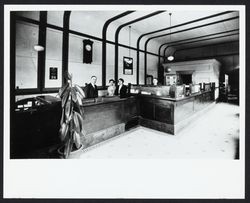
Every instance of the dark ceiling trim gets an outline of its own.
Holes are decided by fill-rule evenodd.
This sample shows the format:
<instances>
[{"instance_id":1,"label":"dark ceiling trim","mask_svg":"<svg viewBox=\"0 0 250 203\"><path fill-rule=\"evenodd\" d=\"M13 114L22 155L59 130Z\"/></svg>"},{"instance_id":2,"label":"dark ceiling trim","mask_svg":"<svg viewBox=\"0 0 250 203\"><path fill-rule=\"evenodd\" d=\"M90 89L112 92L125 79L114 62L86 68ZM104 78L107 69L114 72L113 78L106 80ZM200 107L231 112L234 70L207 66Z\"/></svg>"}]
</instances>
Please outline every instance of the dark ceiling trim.
<instances>
[{"instance_id":1,"label":"dark ceiling trim","mask_svg":"<svg viewBox=\"0 0 250 203\"><path fill-rule=\"evenodd\" d=\"M66 83L67 82L65 76L65 74L68 70L68 63L69 57L68 59L69 47L69 27L71 11L66 11L64 12L63 23L63 36L62 53L62 85Z\"/></svg>"},{"instance_id":2,"label":"dark ceiling trim","mask_svg":"<svg viewBox=\"0 0 250 203\"><path fill-rule=\"evenodd\" d=\"M106 21L103 27L102 34L102 40L103 38L102 45L102 87L104 88L106 85L106 46L107 40L106 42L107 34L107 29L110 23L111 23L116 20L125 16L133 12L136 12L134 11L128 11L124 12L111 18Z\"/></svg>"},{"instance_id":3,"label":"dark ceiling trim","mask_svg":"<svg viewBox=\"0 0 250 203\"><path fill-rule=\"evenodd\" d=\"M216 14L208 16L194 20L190 21L180 24L174 26L168 27L154 31L146 33L143 34L139 37L137 42L140 42L141 38L147 35L154 34L158 32L164 31L175 28L186 25L201 21L206 20L211 18L216 17L227 14L234 12L236 11L225 11L227 12L223 12Z\"/></svg>"},{"instance_id":4,"label":"dark ceiling trim","mask_svg":"<svg viewBox=\"0 0 250 203\"><path fill-rule=\"evenodd\" d=\"M198 42L210 40L222 38L230 36L239 35L239 33L235 33L231 34L220 36L210 38L199 40L197 40L189 42L179 43L172 45L170 46L176 46L188 44Z\"/></svg>"},{"instance_id":5,"label":"dark ceiling trim","mask_svg":"<svg viewBox=\"0 0 250 203\"><path fill-rule=\"evenodd\" d=\"M115 78L116 83L118 80L118 61L119 51L118 47L119 35L121 29L126 26L146 19L159 14L163 12L166 12L164 11L158 11L138 18L123 24L118 27L115 33L115 64L114 62L115 70L114 74Z\"/></svg>"},{"instance_id":6,"label":"dark ceiling trim","mask_svg":"<svg viewBox=\"0 0 250 203\"><path fill-rule=\"evenodd\" d=\"M62 28L64 27L55 26L57 25L48 24L47 22L46 26L49 28L54 29L61 31L67 30L70 34L72 34L88 38L93 39L99 41L103 41L103 38L96 37L92 35L90 35L76 31L67 29ZM25 17L19 16L18 17L20 21L22 21L31 23L36 24L40 24L40 21L33 20ZM127 45L117 43L117 45L125 48L129 48L133 50L137 51L137 48L133 47L130 47ZM106 39L106 43L108 43L114 45L115 45L115 42L107 40ZM159 55L151 52L146 52L151 55L157 56ZM139 49L139 52L141 52L145 53L145 51Z\"/></svg>"},{"instance_id":7,"label":"dark ceiling trim","mask_svg":"<svg viewBox=\"0 0 250 203\"><path fill-rule=\"evenodd\" d=\"M233 17L217 21L209 23L208 23L201 25L185 29L181 30L171 33L171 35L174 34L183 32L204 27L220 23L232 20L237 19L240 17L238 16L234 17ZM147 51L147 46L150 40L157 38L159 38L165 36L170 35L170 33L165 33L167 34L163 34L151 37L146 40L144 47L145 52L148 52ZM146 81L147 65L147 54L145 53L144 60L145 64L144 62L145 74L145 83Z\"/></svg>"},{"instance_id":8,"label":"dark ceiling trim","mask_svg":"<svg viewBox=\"0 0 250 203\"><path fill-rule=\"evenodd\" d=\"M161 47L165 45L169 45L166 47L165 48L163 53L165 53L162 55L166 56L166 50L171 47L171 45L176 43L183 42L191 40L199 39L201 38L213 36L223 34L232 32L239 31L239 29L235 29L233 30L232 30L221 32L210 34L197 37L185 39L171 42L172 43L168 43L168 42L161 45L159 49L159 51Z\"/></svg>"},{"instance_id":9,"label":"dark ceiling trim","mask_svg":"<svg viewBox=\"0 0 250 203\"><path fill-rule=\"evenodd\" d=\"M141 40L144 36L152 34L163 31L174 28L186 25L197 22L211 18L216 17L222 15L223 15L234 12L235 11L227 11L225 12L224 12L216 14L201 18L191 21L189 21L185 23L179 24L174 26L168 27L154 31L142 34L138 39L137 42L137 48L139 51L140 46L140 42ZM139 52L137 52L137 72L139 72ZM160 52L158 52L159 58L159 62L160 60ZM139 84L139 78L137 78L137 84Z\"/></svg>"},{"instance_id":10,"label":"dark ceiling trim","mask_svg":"<svg viewBox=\"0 0 250 203\"><path fill-rule=\"evenodd\" d=\"M39 21L25 17L21 16L17 16L16 18L18 21L22 21L38 25L40 24L40 21ZM57 26L58 25L48 24L46 21L46 27L58 30L63 31L63 27Z\"/></svg>"},{"instance_id":11,"label":"dark ceiling trim","mask_svg":"<svg viewBox=\"0 0 250 203\"><path fill-rule=\"evenodd\" d=\"M239 18L239 16L234 16L236 17L233 17L217 21L216 21L209 23L193 27L182 30L176 31L171 33L171 35L174 34L183 32L191 30L196 29L203 27L206 27L211 25L218 24L220 23L229 21L234 20ZM167 33L163 34L155 36L148 38L146 42L148 42L153 39L162 37L170 35L170 33Z\"/></svg>"},{"instance_id":12,"label":"dark ceiling trim","mask_svg":"<svg viewBox=\"0 0 250 203\"><path fill-rule=\"evenodd\" d=\"M186 59L180 60L176 60L175 62L191 61L195 60L210 59L214 59L214 58L216 59L221 57L232 56L238 56L239 54L239 52L234 52L236 53L225 54L213 55L201 57L194 57Z\"/></svg>"},{"instance_id":13,"label":"dark ceiling trim","mask_svg":"<svg viewBox=\"0 0 250 203\"><path fill-rule=\"evenodd\" d=\"M25 17L17 15L16 14L16 18L15 16L16 20L23 21L30 23L39 25L40 23L40 21Z\"/></svg>"},{"instance_id":14,"label":"dark ceiling trim","mask_svg":"<svg viewBox=\"0 0 250 203\"><path fill-rule=\"evenodd\" d=\"M180 52L180 51L192 49L201 48L212 46L215 46L227 44L238 42L239 44L239 40L235 40L233 41L226 42L220 43L210 44L201 46L191 47L184 48L175 50L176 51L172 54L174 55L177 53L175 52Z\"/></svg>"},{"instance_id":15,"label":"dark ceiling trim","mask_svg":"<svg viewBox=\"0 0 250 203\"><path fill-rule=\"evenodd\" d=\"M239 33L232 33L234 34L230 34L222 36L215 37L206 39L192 41L190 42L186 42L172 45L166 48L173 47L181 45L190 44L198 42L203 42L204 41L217 39L226 37L230 36L239 35Z\"/></svg>"},{"instance_id":16,"label":"dark ceiling trim","mask_svg":"<svg viewBox=\"0 0 250 203\"><path fill-rule=\"evenodd\" d=\"M77 31L69 30L69 33L75 35L83 37L92 39L98 41L103 41L102 38L100 38L90 35L83 33L81 33ZM128 46L128 45L121 44L117 43L116 45L116 43L112 41L106 40L106 43L113 44L111 45L115 45L125 48L131 48L129 49L133 50L137 51L137 50L137 49L138 48ZM159 55L151 52L147 52L147 54L154 55L154 56L158 56ZM143 50L138 50L140 53L141 52L145 53L145 51Z\"/></svg>"}]
</instances>

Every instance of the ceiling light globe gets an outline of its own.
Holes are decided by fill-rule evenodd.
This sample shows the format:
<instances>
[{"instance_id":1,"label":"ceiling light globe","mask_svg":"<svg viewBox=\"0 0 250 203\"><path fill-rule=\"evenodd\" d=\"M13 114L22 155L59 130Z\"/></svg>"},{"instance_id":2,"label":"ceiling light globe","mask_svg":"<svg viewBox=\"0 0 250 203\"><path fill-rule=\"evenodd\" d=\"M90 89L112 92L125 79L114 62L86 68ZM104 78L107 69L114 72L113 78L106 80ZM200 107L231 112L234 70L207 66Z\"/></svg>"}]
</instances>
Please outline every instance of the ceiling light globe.
<instances>
[{"instance_id":1,"label":"ceiling light globe","mask_svg":"<svg viewBox=\"0 0 250 203\"><path fill-rule=\"evenodd\" d=\"M167 58L169 62L170 61L173 61L174 59L174 57L172 55Z\"/></svg>"},{"instance_id":2,"label":"ceiling light globe","mask_svg":"<svg viewBox=\"0 0 250 203\"><path fill-rule=\"evenodd\" d=\"M39 52L40 51L44 51L44 47L40 45L35 45L34 48L34 50Z\"/></svg>"}]
</instances>

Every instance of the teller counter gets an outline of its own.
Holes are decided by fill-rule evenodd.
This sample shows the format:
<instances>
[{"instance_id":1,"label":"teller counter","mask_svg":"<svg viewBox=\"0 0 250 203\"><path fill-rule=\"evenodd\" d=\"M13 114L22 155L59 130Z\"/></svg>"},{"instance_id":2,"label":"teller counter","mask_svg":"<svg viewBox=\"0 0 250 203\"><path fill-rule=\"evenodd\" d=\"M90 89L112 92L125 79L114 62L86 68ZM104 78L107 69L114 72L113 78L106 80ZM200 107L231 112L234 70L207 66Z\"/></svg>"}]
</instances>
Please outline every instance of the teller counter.
<instances>
[{"instance_id":1,"label":"teller counter","mask_svg":"<svg viewBox=\"0 0 250 203\"><path fill-rule=\"evenodd\" d=\"M87 135L84 137L82 137L82 142L85 143L85 148L96 144L109 139L122 133L127 129L132 127L138 125L138 120L139 116L138 109L139 111L137 97L133 96L126 98L121 98L114 96L116 97L107 97L91 99L85 99L83 103L82 107L84 111L83 125Z\"/></svg>"},{"instance_id":2,"label":"teller counter","mask_svg":"<svg viewBox=\"0 0 250 203\"><path fill-rule=\"evenodd\" d=\"M202 112L207 109L210 104L214 102L213 98L213 91L206 91L202 92L196 93L189 96L177 98L162 97L154 95L138 95L140 120L139 121L140 125L175 135L177 133L187 125L195 121Z\"/></svg>"},{"instance_id":3,"label":"teller counter","mask_svg":"<svg viewBox=\"0 0 250 203\"><path fill-rule=\"evenodd\" d=\"M150 128L175 135L176 134L187 125L195 121L198 117L200 115L211 106L210 104L214 103L213 91L205 91L197 93L185 97L173 98L154 95L147 95L139 94L131 96L127 98L112 97L96 98L91 101L85 100L82 106L85 112L83 125L88 136L82 138L83 143L87 143L85 147L88 147L109 139L122 133L129 128L136 126L142 126Z\"/></svg>"},{"instance_id":4,"label":"teller counter","mask_svg":"<svg viewBox=\"0 0 250 203\"><path fill-rule=\"evenodd\" d=\"M213 102L213 91L207 91L199 93L193 94L187 97L173 98L154 95L146 95L140 94L132 95L126 98L112 97L100 97L93 99L84 99L81 107L84 111L83 124L86 135L81 138L84 148L103 142L121 134L131 127L142 126L169 133L174 135L191 122L194 122L197 117ZM11 154L12 158L30 158L30 156L35 150L44 148L50 145L55 145L60 143L59 136L61 109L61 101L52 99L51 102L26 110L20 110L15 112L14 134L11 138L11 143L12 147Z\"/></svg>"}]
</instances>

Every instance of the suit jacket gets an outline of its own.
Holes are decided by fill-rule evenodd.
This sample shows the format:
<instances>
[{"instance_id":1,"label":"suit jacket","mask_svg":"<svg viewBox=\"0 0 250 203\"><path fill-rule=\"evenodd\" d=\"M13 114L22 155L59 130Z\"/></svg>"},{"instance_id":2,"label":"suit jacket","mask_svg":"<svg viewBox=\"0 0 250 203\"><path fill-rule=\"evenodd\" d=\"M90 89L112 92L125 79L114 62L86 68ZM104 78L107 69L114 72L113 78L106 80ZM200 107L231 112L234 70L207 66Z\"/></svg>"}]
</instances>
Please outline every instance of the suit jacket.
<instances>
[{"instance_id":1,"label":"suit jacket","mask_svg":"<svg viewBox=\"0 0 250 203\"><path fill-rule=\"evenodd\" d=\"M95 89L91 83L89 83L86 87L86 97L89 98L93 98L98 97L98 92L97 87L95 84Z\"/></svg>"},{"instance_id":2,"label":"suit jacket","mask_svg":"<svg viewBox=\"0 0 250 203\"><path fill-rule=\"evenodd\" d=\"M120 97L120 98L124 98L127 97L127 86L125 85L122 86L120 90L120 94L119 93L119 84L116 88L115 93L115 95L120 95Z\"/></svg>"}]
</instances>

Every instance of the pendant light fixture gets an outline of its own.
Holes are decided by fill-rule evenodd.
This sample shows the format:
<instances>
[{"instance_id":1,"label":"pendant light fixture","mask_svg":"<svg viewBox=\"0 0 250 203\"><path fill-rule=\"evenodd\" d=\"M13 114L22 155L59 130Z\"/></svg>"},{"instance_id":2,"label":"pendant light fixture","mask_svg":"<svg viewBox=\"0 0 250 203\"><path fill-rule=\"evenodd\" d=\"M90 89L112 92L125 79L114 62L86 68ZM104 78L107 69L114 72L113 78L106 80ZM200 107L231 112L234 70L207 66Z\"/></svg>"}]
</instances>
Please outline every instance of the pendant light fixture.
<instances>
[{"instance_id":1,"label":"pendant light fixture","mask_svg":"<svg viewBox=\"0 0 250 203\"><path fill-rule=\"evenodd\" d=\"M174 56L173 55L169 55L171 56L168 56L167 60L168 58L168 61L173 61L174 60ZM172 13L169 13L170 19L170 28L171 26L171 17ZM171 43L171 28L170 31L170 42L168 43Z\"/></svg>"},{"instance_id":2,"label":"pendant light fixture","mask_svg":"<svg viewBox=\"0 0 250 203\"><path fill-rule=\"evenodd\" d=\"M131 44L131 26L129 26L129 58L131 55L130 56L131 53L131 48L130 50Z\"/></svg>"},{"instance_id":3,"label":"pendant light fixture","mask_svg":"<svg viewBox=\"0 0 250 203\"><path fill-rule=\"evenodd\" d=\"M131 65L133 63L133 59L131 57L131 47L130 49L131 45L131 26L129 26L129 49L128 47L129 51L129 57L125 57L124 60L127 64Z\"/></svg>"}]
</instances>

